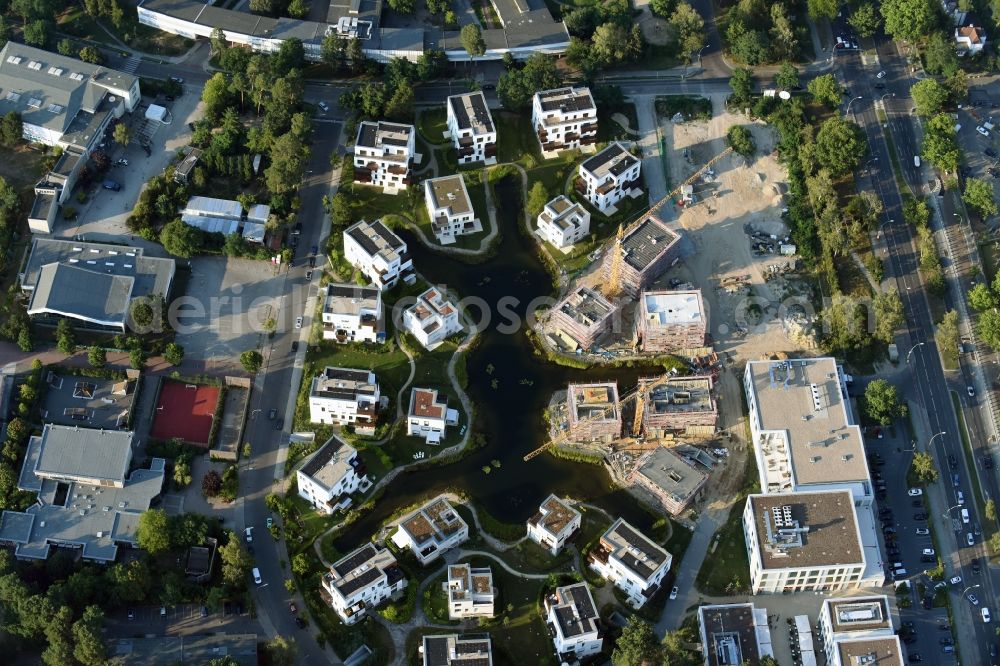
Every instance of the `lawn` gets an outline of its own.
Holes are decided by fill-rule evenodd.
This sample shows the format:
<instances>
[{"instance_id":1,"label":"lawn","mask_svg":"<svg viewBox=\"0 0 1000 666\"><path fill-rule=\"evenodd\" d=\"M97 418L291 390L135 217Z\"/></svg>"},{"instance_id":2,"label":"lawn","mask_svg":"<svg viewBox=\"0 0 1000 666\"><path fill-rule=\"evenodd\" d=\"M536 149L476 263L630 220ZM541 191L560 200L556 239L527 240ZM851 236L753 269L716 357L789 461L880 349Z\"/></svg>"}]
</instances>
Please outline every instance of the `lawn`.
<instances>
[{"instance_id":1,"label":"lawn","mask_svg":"<svg viewBox=\"0 0 1000 666\"><path fill-rule=\"evenodd\" d=\"M345 195L352 211L351 219L372 221L390 215L400 215L412 220L414 216L413 201L407 191L395 195L385 194L381 187L353 183L354 170L352 161L345 160L341 170L341 179L339 191Z\"/></svg>"},{"instance_id":2,"label":"lawn","mask_svg":"<svg viewBox=\"0 0 1000 666\"><path fill-rule=\"evenodd\" d=\"M572 569L572 555L567 549L563 549L558 555L554 556L533 541L526 540L505 551L496 553L515 569L527 573L549 573L568 570ZM493 551L489 546L483 546L483 550Z\"/></svg>"},{"instance_id":3,"label":"lawn","mask_svg":"<svg viewBox=\"0 0 1000 666\"><path fill-rule=\"evenodd\" d=\"M634 104L626 102L612 107L598 106L598 125L597 138L598 144L605 144L609 142L618 140L627 141L633 141L637 135L638 127L637 112ZM625 127L612 117L617 114L625 115L627 124Z\"/></svg>"},{"instance_id":4,"label":"lawn","mask_svg":"<svg viewBox=\"0 0 1000 666\"><path fill-rule=\"evenodd\" d=\"M696 587L703 593L714 596L738 594L749 592L750 580L749 563L745 543L742 517L746 496L754 492L759 492L759 485L755 459L751 452L748 458L743 485L737 498L730 511L727 521L717 532L696 578Z\"/></svg>"},{"instance_id":5,"label":"lawn","mask_svg":"<svg viewBox=\"0 0 1000 666\"><path fill-rule=\"evenodd\" d=\"M68 8L56 17L57 27L60 31L77 38L98 42L116 51L121 51L120 42L134 49L155 55L173 56L182 54L194 45L194 41L140 24L136 21L125 20L119 32L108 20L99 22L85 13L81 4Z\"/></svg>"},{"instance_id":6,"label":"lawn","mask_svg":"<svg viewBox=\"0 0 1000 666\"><path fill-rule=\"evenodd\" d=\"M448 596L443 587L447 580L447 571L437 576L424 590L422 597L422 607L431 622L438 624L451 624L458 625L461 621L449 619Z\"/></svg>"},{"instance_id":7,"label":"lawn","mask_svg":"<svg viewBox=\"0 0 1000 666\"><path fill-rule=\"evenodd\" d=\"M417 129L420 137L430 144L441 146L449 144L449 140L444 138L443 134L447 129L447 124L446 109L436 107L432 109L424 109L420 113L417 120Z\"/></svg>"}]
</instances>

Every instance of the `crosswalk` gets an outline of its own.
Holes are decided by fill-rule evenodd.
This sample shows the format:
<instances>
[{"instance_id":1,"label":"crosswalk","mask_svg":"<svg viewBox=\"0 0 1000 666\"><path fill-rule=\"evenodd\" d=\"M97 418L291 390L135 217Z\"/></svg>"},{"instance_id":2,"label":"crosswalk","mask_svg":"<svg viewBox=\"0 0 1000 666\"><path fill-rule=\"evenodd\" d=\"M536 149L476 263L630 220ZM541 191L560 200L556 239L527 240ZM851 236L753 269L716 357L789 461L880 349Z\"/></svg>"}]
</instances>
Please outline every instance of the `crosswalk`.
<instances>
[{"instance_id":1,"label":"crosswalk","mask_svg":"<svg viewBox=\"0 0 1000 666\"><path fill-rule=\"evenodd\" d=\"M128 74L135 74L141 62L141 58L135 55L131 55L126 60L119 70Z\"/></svg>"}]
</instances>

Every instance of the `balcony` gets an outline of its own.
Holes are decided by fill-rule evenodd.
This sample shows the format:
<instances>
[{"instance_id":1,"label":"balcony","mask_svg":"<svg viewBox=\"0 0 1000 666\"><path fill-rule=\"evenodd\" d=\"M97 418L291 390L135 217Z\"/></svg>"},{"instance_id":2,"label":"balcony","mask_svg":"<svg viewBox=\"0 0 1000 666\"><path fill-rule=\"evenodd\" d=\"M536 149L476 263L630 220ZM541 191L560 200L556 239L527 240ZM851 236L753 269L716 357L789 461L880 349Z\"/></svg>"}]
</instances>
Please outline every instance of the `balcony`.
<instances>
[{"instance_id":1,"label":"balcony","mask_svg":"<svg viewBox=\"0 0 1000 666\"><path fill-rule=\"evenodd\" d=\"M467 147L461 148L457 150L457 156L460 158L467 157L472 155L476 152L474 146Z\"/></svg>"},{"instance_id":2,"label":"balcony","mask_svg":"<svg viewBox=\"0 0 1000 666\"><path fill-rule=\"evenodd\" d=\"M370 183L373 181L372 172L371 170L363 168L356 168L354 171L354 181L360 183Z\"/></svg>"},{"instance_id":3,"label":"balcony","mask_svg":"<svg viewBox=\"0 0 1000 666\"><path fill-rule=\"evenodd\" d=\"M596 122L587 124L581 126L580 130L581 134L589 134L597 132L598 126Z\"/></svg>"},{"instance_id":4,"label":"balcony","mask_svg":"<svg viewBox=\"0 0 1000 666\"><path fill-rule=\"evenodd\" d=\"M474 145L474 141L473 137L465 136L467 137L459 137L458 144L463 147L470 147Z\"/></svg>"},{"instance_id":5,"label":"balcony","mask_svg":"<svg viewBox=\"0 0 1000 666\"><path fill-rule=\"evenodd\" d=\"M387 168L388 173L395 175L399 175L406 176L409 170L407 167L397 166L394 165Z\"/></svg>"},{"instance_id":6,"label":"balcony","mask_svg":"<svg viewBox=\"0 0 1000 666\"><path fill-rule=\"evenodd\" d=\"M574 188L580 195L587 196L587 185L581 177L574 178Z\"/></svg>"}]
</instances>

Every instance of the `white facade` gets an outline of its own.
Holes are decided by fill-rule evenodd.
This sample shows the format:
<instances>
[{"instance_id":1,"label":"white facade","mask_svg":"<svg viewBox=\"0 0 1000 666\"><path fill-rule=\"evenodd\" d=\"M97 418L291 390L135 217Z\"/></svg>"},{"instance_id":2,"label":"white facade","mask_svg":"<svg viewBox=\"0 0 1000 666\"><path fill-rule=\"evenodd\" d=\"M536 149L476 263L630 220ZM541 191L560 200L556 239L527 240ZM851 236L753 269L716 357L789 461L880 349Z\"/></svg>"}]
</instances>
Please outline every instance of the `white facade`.
<instances>
[{"instance_id":1,"label":"white facade","mask_svg":"<svg viewBox=\"0 0 1000 666\"><path fill-rule=\"evenodd\" d=\"M583 206L570 200L565 195L560 195L547 203L537 219L538 233L545 241L562 250L570 250L574 244L585 239L590 232L591 215Z\"/></svg>"},{"instance_id":2,"label":"white facade","mask_svg":"<svg viewBox=\"0 0 1000 666\"><path fill-rule=\"evenodd\" d=\"M545 597L546 622L551 627L555 650L561 663L575 664L584 658L595 655L602 650L603 640L599 626L599 616L587 583L581 583L557 588L553 593Z\"/></svg>"},{"instance_id":3,"label":"white facade","mask_svg":"<svg viewBox=\"0 0 1000 666\"><path fill-rule=\"evenodd\" d=\"M551 494L540 504L538 512L527 521L527 536L553 555L557 555L565 545L567 541L581 526L581 513L553 494Z\"/></svg>"},{"instance_id":4,"label":"white facade","mask_svg":"<svg viewBox=\"0 0 1000 666\"><path fill-rule=\"evenodd\" d=\"M974 55L980 53L983 49L987 40L985 31L981 28L971 24L955 28L955 41L959 51L960 55L965 54Z\"/></svg>"},{"instance_id":5,"label":"white facade","mask_svg":"<svg viewBox=\"0 0 1000 666\"><path fill-rule=\"evenodd\" d=\"M817 625L817 633L828 664L840 666L854 666L849 664L841 664L838 645L843 641L895 638L891 607L888 597L884 595L870 595L872 596L829 598L824 600Z\"/></svg>"},{"instance_id":6,"label":"white facade","mask_svg":"<svg viewBox=\"0 0 1000 666\"><path fill-rule=\"evenodd\" d=\"M448 134L457 153L458 164L467 164L475 162L483 162L488 165L496 163L497 131L486 102L485 96L480 90L460 95L449 96L446 101Z\"/></svg>"},{"instance_id":7,"label":"white facade","mask_svg":"<svg viewBox=\"0 0 1000 666\"><path fill-rule=\"evenodd\" d=\"M588 565L627 595L629 604L634 608L642 607L658 590L672 563L672 555L649 539L635 528L619 518L602 536L598 545L588 556Z\"/></svg>"},{"instance_id":8,"label":"white facade","mask_svg":"<svg viewBox=\"0 0 1000 666\"><path fill-rule=\"evenodd\" d=\"M448 401L446 396L440 396L436 389L418 388L412 388L407 420L407 436L423 437L428 444L438 444L445 436L447 426L457 424L458 418L458 411L448 407Z\"/></svg>"},{"instance_id":9,"label":"white facade","mask_svg":"<svg viewBox=\"0 0 1000 666\"><path fill-rule=\"evenodd\" d=\"M332 565L322 580L322 588L331 606L345 624L352 625L364 617L369 609L373 609L407 586L407 579L390 551L369 543L350 553Z\"/></svg>"},{"instance_id":10,"label":"white facade","mask_svg":"<svg viewBox=\"0 0 1000 666\"><path fill-rule=\"evenodd\" d=\"M415 151L415 128L411 125L405 125L380 121L376 123L366 121L359 124L354 150L354 182L382 187L387 194L397 194L405 189L410 183L410 175L413 162L419 158Z\"/></svg>"},{"instance_id":11,"label":"white facade","mask_svg":"<svg viewBox=\"0 0 1000 666\"><path fill-rule=\"evenodd\" d=\"M494 614L495 593L490 567L474 568L467 564L449 565L447 581L442 584L448 598L449 619L456 620L477 617L491 618Z\"/></svg>"},{"instance_id":12,"label":"white facade","mask_svg":"<svg viewBox=\"0 0 1000 666\"><path fill-rule=\"evenodd\" d=\"M445 498L439 496L399 521L398 528L391 538L399 548L409 548L420 564L425 566L439 557L452 548L456 547L468 539L469 535L468 526L458 513Z\"/></svg>"},{"instance_id":13,"label":"white facade","mask_svg":"<svg viewBox=\"0 0 1000 666\"><path fill-rule=\"evenodd\" d=\"M414 281L412 258L404 241L379 220L370 223L362 220L344 230L343 235L344 255L346 260L358 269L380 290L392 289L401 277L407 282Z\"/></svg>"},{"instance_id":14,"label":"white facade","mask_svg":"<svg viewBox=\"0 0 1000 666\"><path fill-rule=\"evenodd\" d=\"M532 105L532 124L541 147L542 153L545 158L555 157L560 151L575 149L592 149L597 136L597 109L589 88L583 87L567 87L534 93Z\"/></svg>"},{"instance_id":15,"label":"white facade","mask_svg":"<svg viewBox=\"0 0 1000 666\"><path fill-rule=\"evenodd\" d=\"M374 372L366 370L326 367L323 372L312 379L309 400L310 422L330 425L373 424L380 399L380 391Z\"/></svg>"},{"instance_id":16,"label":"white facade","mask_svg":"<svg viewBox=\"0 0 1000 666\"><path fill-rule=\"evenodd\" d=\"M774 657L767 608L756 608L751 602L738 604L714 604L699 606L698 611L699 632L703 649L705 666L724 666L728 664L759 663L764 656ZM809 663L803 659L802 666L815 666L815 662Z\"/></svg>"},{"instance_id":17,"label":"white facade","mask_svg":"<svg viewBox=\"0 0 1000 666\"><path fill-rule=\"evenodd\" d=\"M374 343L385 342L384 317L381 291L374 287L363 287L352 284L331 283L326 286L323 301L322 319L323 323L323 338L341 343L359 342Z\"/></svg>"},{"instance_id":18,"label":"white facade","mask_svg":"<svg viewBox=\"0 0 1000 666\"><path fill-rule=\"evenodd\" d=\"M431 350L438 346L448 337L463 330L459 321L458 308L450 301L446 299L444 293L436 287L431 287L420 295L415 303L403 312L403 328L417 339L426 349Z\"/></svg>"},{"instance_id":19,"label":"white facade","mask_svg":"<svg viewBox=\"0 0 1000 666\"><path fill-rule=\"evenodd\" d=\"M619 142L614 142L599 153L583 162L579 169L582 193L589 202L607 216L616 212L615 205L627 196L634 196L642 191L632 186L640 175L641 161L630 153L626 147Z\"/></svg>"},{"instance_id":20,"label":"white facade","mask_svg":"<svg viewBox=\"0 0 1000 666\"><path fill-rule=\"evenodd\" d=\"M348 507L351 501L347 496L359 490L367 477L358 473L360 463L355 448L336 438L331 438L328 442L303 463L297 471L297 486L298 494L315 508L329 515L339 509Z\"/></svg>"},{"instance_id":21,"label":"white facade","mask_svg":"<svg viewBox=\"0 0 1000 666\"><path fill-rule=\"evenodd\" d=\"M456 236L482 232L482 223L478 220L462 174L424 180L425 205L435 238L443 244L453 243Z\"/></svg>"}]
</instances>

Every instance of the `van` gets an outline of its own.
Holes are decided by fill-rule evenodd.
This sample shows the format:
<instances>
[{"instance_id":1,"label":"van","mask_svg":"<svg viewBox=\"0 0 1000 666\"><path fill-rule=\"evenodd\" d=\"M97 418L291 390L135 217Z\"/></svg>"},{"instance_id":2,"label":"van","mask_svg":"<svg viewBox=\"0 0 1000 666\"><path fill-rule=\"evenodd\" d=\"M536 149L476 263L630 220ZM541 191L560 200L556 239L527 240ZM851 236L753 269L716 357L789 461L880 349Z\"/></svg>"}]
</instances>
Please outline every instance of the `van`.
<instances>
[{"instance_id":1,"label":"van","mask_svg":"<svg viewBox=\"0 0 1000 666\"><path fill-rule=\"evenodd\" d=\"M918 169L921 165L921 161L920 156L915 155L913 159L914 165Z\"/></svg>"},{"instance_id":2,"label":"van","mask_svg":"<svg viewBox=\"0 0 1000 666\"><path fill-rule=\"evenodd\" d=\"M968 524L970 522L970 518L969 513L967 509L963 508L961 511L961 514L962 520L964 524Z\"/></svg>"},{"instance_id":3,"label":"van","mask_svg":"<svg viewBox=\"0 0 1000 666\"><path fill-rule=\"evenodd\" d=\"M252 573L255 584L260 585L262 584L262 579L258 568L255 567L252 569Z\"/></svg>"}]
</instances>

